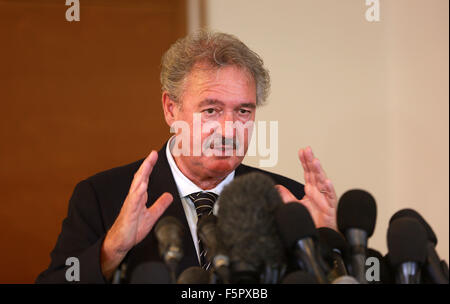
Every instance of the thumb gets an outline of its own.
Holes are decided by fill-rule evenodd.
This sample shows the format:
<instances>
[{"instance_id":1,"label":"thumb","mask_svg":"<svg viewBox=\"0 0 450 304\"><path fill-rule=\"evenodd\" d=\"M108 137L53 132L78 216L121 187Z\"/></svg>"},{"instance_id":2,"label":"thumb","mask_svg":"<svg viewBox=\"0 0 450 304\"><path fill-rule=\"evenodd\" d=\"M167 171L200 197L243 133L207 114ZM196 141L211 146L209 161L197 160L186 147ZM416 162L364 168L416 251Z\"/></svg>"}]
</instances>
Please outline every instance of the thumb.
<instances>
[{"instance_id":1,"label":"thumb","mask_svg":"<svg viewBox=\"0 0 450 304\"><path fill-rule=\"evenodd\" d=\"M278 191L284 203L288 203L293 202L293 201L298 202L298 199L285 187L281 185L275 185L275 187Z\"/></svg>"}]
</instances>

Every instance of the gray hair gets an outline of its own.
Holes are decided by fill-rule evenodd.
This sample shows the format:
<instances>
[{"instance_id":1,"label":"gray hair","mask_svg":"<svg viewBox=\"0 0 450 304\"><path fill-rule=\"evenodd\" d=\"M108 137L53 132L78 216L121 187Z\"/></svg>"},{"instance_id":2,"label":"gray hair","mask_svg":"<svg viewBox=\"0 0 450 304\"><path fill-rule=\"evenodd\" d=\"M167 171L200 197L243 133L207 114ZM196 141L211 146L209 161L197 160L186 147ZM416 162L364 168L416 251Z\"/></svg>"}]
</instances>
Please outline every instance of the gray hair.
<instances>
[{"instance_id":1,"label":"gray hair","mask_svg":"<svg viewBox=\"0 0 450 304\"><path fill-rule=\"evenodd\" d=\"M270 90L270 78L268 70L264 67L262 59L253 51L249 49L246 45L233 35L223 33L200 30L176 41L165 53L162 58L162 64L160 78L163 91L167 91L172 100L179 102L183 92L185 80L196 63L204 63L213 68L219 68L225 66L236 66L245 70L253 77L256 85L256 104L260 105L265 102Z\"/></svg>"}]
</instances>

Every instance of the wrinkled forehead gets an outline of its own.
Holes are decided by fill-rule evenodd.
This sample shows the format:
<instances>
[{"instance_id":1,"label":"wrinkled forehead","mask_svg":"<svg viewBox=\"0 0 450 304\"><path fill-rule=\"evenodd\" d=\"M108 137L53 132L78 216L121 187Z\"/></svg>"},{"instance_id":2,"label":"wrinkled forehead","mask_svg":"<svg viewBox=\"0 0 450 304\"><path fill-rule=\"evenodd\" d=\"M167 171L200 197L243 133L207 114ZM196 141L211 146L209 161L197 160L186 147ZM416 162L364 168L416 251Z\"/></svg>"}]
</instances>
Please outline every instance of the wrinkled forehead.
<instances>
[{"instance_id":1,"label":"wrinkled forehead","mask_svg":"<svg viewBox=\"0 0 450 304\"><path fill-rule=\"evenodd\" d=\"M197 63L193 67L183 83L183 88L182 101L186 97L192 97L191 95L206 98L219 100L229 98L239 102L256 103L256 86L252 74L245 69L235 65L227 65L218 67L203 63ZM225 102L228 100L221 100Z\"/></svg>"}]
</instances>

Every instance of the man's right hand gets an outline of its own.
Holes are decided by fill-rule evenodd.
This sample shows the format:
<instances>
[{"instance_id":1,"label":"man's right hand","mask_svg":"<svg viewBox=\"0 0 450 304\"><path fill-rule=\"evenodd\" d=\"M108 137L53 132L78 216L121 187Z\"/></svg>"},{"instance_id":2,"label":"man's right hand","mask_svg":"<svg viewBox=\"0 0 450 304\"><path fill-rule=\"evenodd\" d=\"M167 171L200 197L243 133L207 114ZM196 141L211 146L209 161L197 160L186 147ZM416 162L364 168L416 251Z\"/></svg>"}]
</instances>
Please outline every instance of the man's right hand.
<instances>
[{"instance_id":1,"label":"man's right hand","mask_svg":"<svg viewBox=\"0 0 450 304\"><path fill-rule=\"evenodd\" d=\"M157 151L152 151L142 164L135 174L127 196L116 220L108 232L104 240L101 250L101 266L103 275L106 279L110 280L115 270L126 255L128 251L145 238L159 218L171 203L174 199L170 193L165 193L160 196L150 208L146 207L148 196L147 192L148 188L149 177L157 160L158 156Z\"/></svg>"}]
</instances>

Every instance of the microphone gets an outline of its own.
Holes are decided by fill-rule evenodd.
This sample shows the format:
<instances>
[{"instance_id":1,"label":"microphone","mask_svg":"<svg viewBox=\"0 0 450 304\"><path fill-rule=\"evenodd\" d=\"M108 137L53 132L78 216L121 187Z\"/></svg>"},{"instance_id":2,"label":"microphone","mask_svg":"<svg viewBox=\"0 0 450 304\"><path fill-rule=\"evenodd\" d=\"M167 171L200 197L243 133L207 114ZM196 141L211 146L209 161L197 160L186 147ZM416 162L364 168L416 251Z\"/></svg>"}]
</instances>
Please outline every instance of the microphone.
<instances>
[{"instance_id":1,"label":"microphone","mask_svg":"<svg viewBox=\"0 0 450 304\"><path fill-rule=\"evenodd\" d=\"M294 272L289 273L286 277L284 277L281 283L282 284L318 284L318 282L314 276L307 272L299 270Z\"/></svg>"},{"instance_id":2,"label":"microphone","mask_svg":"<svg viewBox=\"0 0 450 304\"><path fill-rule=\"evenodd\" d=\"M202 242L206 250L207 260L211 262L212 267L216 276L213 276L213 284L221 283L228 284L229 282L229 258L227 254L223 248L223 244L221 244L217 237L217 218L214 214L209 214L201 217L197 225L197 231L198 235Z\"/></svg>"},{"instance_id":3,"label":"microphone","mask_svg":"<svg viewBox=\"0 0 450 304\"><path fill-rule=\"evenodd\" d=\"M375 258L378 260L379 264L379 276L376 276L380 279L378 280L375 279L371 281L368 281L369 284L395 284L395 276L392 272L391 268L390 267L389 257L387 254L384 258L383 256L380 252L372 248L367 248L367 252L366 256L368 260L370 258Z\"/></svg>"},{"instance_id":4,"label":"microphone","mask_svg":"<svg viewBox=\"0 0 450 304\"><path fill-rule=\"evenodd\" d=\"M400 284L417 284L421 283L421 273L420 268L424 263L426 259L427 249L427 233L421 224L416 219L404 217L406 218L399 218L391 222L388 229L387 239L387 243L389 251L389 259L391 263L396 269L396 282Z\"/></svg>"},{"instance_id":5,"label":"microphone","mask_svg":"<svg viewBox=\"0 0 450 304\"><path fill-rule=\"evenodd\" d=\"M342 276L337 278L334 280L333 280L332 284L360 284L354 277L346 275L347 276Z\"/></svg>"},{"instance_id":6,"label":"microphone","mask_svg":"<svg viewBox=\"0 0 450 304\"><path fill-rule=\"evenodd\" d=\"M300 268L314 276L318 283L323 284L328 283L328 280L323 270L325 264L321 258L317 249L317 243L318 235L312 218L305 206L296 202L292 202L279 207L275 216L280 234L287 249L293 250L296 257L299 263Z\"/></svg>"},{"instance_id":7,"label":"microphone","mask_svg":"<svg viewBox=\"0 0 450 304\"><path fill-rule=\"evenodd\" d=\"M442 262L435 249L437 242L437 238L432 228L419 213L412 209L402 209L394 214L391 219L390 222L400 218L414 218L422 225L425 230L427 234L427 258L425 268L428 276L433 283L438 284L449 284L448 273L448 266L441 266L446 264Z\"/></svg>"},{"instance_id":8,"label":"microphone","mask_svg":"<svg viewBox=\"0 0 450 304\"><path fill-rule=\"evenodd\" d=\"M198 266L193 266L184 270L180 275L176 283L179 284L209 284L210 279L210 275L209 272L202 268Z\"/></svg>"},{"instance_id":9,"label":"microphone","mask_svg":"<svg viewBox=\"0 0 450 304\"><path fill-rule=\"evenodd\" d=\"M231 283L257 283L278 281L284 274L283 267L285 258L281 240L278 233L274 217L275 209L284 204L271 178L261 173L250 173L236 178L224 188L218 200L219 205L217 227L217 235L222 241L224 248L230 259ZM277 268L281 271L265 271L269 269ZM266 277L265 274L275 275L280 277Z\"/></svg>"},{"instance_id":10,"label":"microphone","mask_svg":"<svg viewBox=\"0 0 450 304\"><path fill-rule=\"evenodd\" d=\"M166 265L160 262L147 262L138 265L133 271L131 275L129 283L132 284L170 284L171 280L169 272Z\"/></svg>"},{"instance_id":11,"label":"microphone","mask_svg":"<svg viewBox=\"0 0 450 304\"><path fill-rule=\"evenodd\" d=\"M319 238L319 245L321 250L322 256L329 266L331 270L328 274L328 278L331 282L339 277L348 275L348 274L344 260L348 257L350 249L344 237L338 232L333 229L326 227L322 227L317 229Z\"/></svg>"},{"instance_id":12,"label":"microphone","mask_svg":"<svg viewBox=\"0 0 450 304\"><path fill-rule=\"evenodd\" d=\"M164 261L169 268L172 278L172 282L175 282L175 275L178 264L183 257L183 243L182 239L184 234L184 228L177 218L170 216L166 216L159 220L155 228L155 234L158 241L159 247L159 252Z\"/></svg>"},{"instance_id":13,"label":"microphone","mask_svg":"<svg viewBox=\"0 0 450 304\"><path fill-rule=\"evenodd\" d=\"M350 190L343 194L339 201L337 212L337 223L340 232L344 234L351 248L351 254L350 273L361 283L366 284L365 269L367 242L368 238L372 236L376 222L377 210L375 200L370 193L363 190L354 189Z\"/></svg>"}]
</instances>

